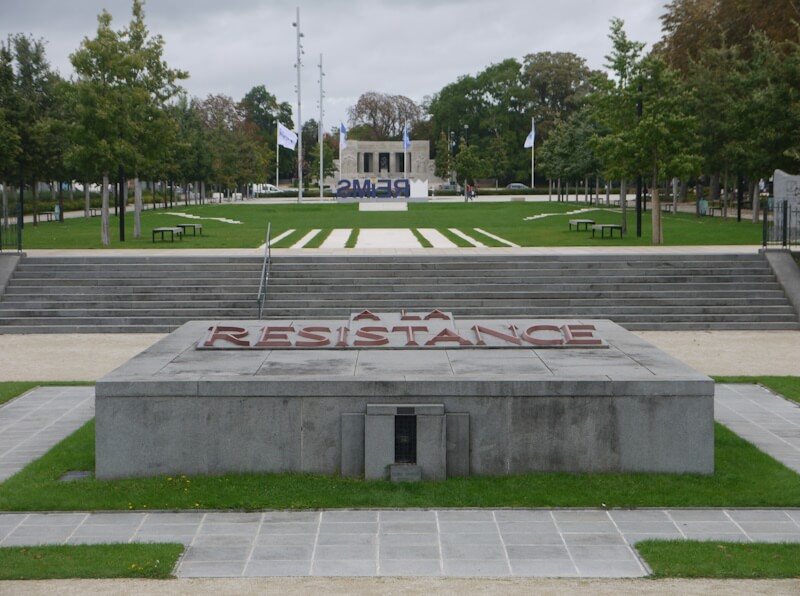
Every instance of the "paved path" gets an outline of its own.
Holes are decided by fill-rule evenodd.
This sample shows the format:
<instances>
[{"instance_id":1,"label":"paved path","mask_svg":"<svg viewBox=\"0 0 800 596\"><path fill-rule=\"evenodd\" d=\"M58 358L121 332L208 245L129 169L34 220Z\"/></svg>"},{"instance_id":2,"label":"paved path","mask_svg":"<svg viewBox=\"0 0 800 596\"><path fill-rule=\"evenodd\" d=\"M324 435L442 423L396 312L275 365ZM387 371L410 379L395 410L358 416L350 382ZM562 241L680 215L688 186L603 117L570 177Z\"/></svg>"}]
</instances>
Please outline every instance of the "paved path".
<instances>
[{"instance_id":1,"label":"paved path","mask_svg":"<svg viewBox=\"0 0 800 596\"><path fill-rule=\"evenodd\" d=\"M94 387L41 387L7 403L0 410L0 482L5 480L30 462L40 457L48 450L77 429L94 416Z\"/></svg>"},{"instance_id":2,"label":"paved path","mask_svg":"<svg viewBox=\"0 0 800 596\"><path fill-rule=\"evenodd\" d=\"M738 384L718 384L715 390L715 419L723 424L739 435L793 470L800 473L800 404L785 399L758 385Z\"/></svg>"},{"instance_id":3,"label":"paved path","mask_svg":"<svg viewBox=\"0 0 800 596\"><path fill-rule=\"evenodd\" d=\"M176 572L179 577L313 576L638 577L650 573L632 545L648 538L776 542L800 542L800 510L717 509L559 510L490 509L408 510L367 510L236 512L0 513L0 546L176 541L188 546ZM93 415L93 389L89 387L36 389L0 408L0 468L8 475L42 453ZM715 399L717 419L797 471L800 460L800 407L758 386L718 384Z\"/></svg>"},{"instance_id":4,"label":"paved path","mask_svg":"<svg viewBox=\"0 0 800 596\"><path fill-rule=\"evenodd\" d=\"M460 509L456 510L358 510L271 512L32 513L0 514L0 546L124 542L178 541L188 546L177 568L178 577L275 576L403 576L642 577L650 572L631 545L648 538L781 542L800 542L800 510L726 510L714 509L566 510Z\"/></svg>"}]
</instances>

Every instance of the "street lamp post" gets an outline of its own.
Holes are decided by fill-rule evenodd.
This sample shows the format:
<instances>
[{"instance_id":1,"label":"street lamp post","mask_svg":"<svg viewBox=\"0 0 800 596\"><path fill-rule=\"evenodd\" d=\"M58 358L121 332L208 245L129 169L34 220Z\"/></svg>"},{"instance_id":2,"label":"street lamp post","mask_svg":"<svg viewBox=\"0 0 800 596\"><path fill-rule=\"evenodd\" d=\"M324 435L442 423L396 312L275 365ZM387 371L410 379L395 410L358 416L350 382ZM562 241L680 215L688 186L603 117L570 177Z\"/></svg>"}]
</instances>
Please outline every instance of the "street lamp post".
<instances>
[{"instance_id":1,"label":"street lamp post","mask_svg":"<svg viewBox=\"0 0 800 596\"><path fill-rule=\"evenodd\" d=\"M296 13L296 21L292 24L296 29L296 62L295 67L297 71L297 81L296 85L297 99L297 123L298 143L297 147L298 153L298 202L302 201L303 191L303 170L302 163L303 159L302 138L301 96L301 73L303 48L300 40L304 36L300 29L300 10L297 6Z\"/></svg>"}]
</instances>

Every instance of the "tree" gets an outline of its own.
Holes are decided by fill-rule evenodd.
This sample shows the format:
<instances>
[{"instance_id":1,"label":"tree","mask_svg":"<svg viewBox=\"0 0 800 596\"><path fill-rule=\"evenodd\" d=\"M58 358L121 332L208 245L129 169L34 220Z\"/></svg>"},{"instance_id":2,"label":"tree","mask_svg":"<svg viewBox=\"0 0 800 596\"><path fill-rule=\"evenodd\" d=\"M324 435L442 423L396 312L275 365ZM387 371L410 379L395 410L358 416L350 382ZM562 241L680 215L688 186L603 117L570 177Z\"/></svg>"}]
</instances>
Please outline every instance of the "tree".
<instances>
[{"instance_id":1,"label":"tree","mask_svg":"<svg viewBox=\"0 0 800 596\"><path fill-rule=\"evenodd\" d=\"M50 128L49 120L54 101L54 89L57 79L50 67L45 55L44 42L22 34L9 37L7 42L0 50L2 54L3 73L6 98L3 108L7 141L15 157L12 168L19 182L20 188L24 189L26 181L31 183L33 190L34 225L36 225L36 184L48 171L53 161L47 141Z\"/></svg>"},{"instance_id":2,"label":"tree","mask_svg":"<svg viewBox=\"0 0 800 596\"><path fill-rule=\"evenodd\" d=\"M607 60L616 77L616 83L609 83L597 99L593 107L600 123L608 130L608 134L595 137L595 144L606 168L623 177L631 175L647 175L651 180L652 201L652 244L663 244L663 238L659 191L659 183L669 176L685 177L699 170L700 160L696 130L696 120L687 111L688 95L676 72L670 69L662 58L654 54L640 59L643 44L630 41L625 34L622 20L613 19L610 37L614 48Z\"/></svg>"},{"instance_id":3,"label":"tree","mask_svg":"<svg viewBox=\"0 0 800 596\"><path fill-rule=\"evenodd\" d=\"M400 95L391 95L374 92L367 92L360 96L355 106L349 107L348 116L351 126L348 136L355 139L368 140L387 140L399 137L407 124L411 129L422 117L422 110L414 101L407 97Z\"/></svg>"},{"instance_id":4,"label":"tree","mask_svg":"<svg viewBox=\"0 0 800 596\"><path fill-rule=\"evenodd\" d=\"M169 131L163 113L166 103L181 91L177 81L189 77L184 71L170 69L162 59L164 43L160 35L150 37L144 22L143 1L133 0L131 21L128 27L117 32L111 28L112 17L106 10L98 16L98 30L94 39L85 38L77 51L70 56L77 78L78 107L76 115L79 162L94 162L103 178L103 203L101 225L101 238L104 245L110 244L108 225L108 179L114 173L132 172L136 177L158 158ZM120 206L120 239L124 241L124 221L125 205ZM138 228L138 208L135 215Z\"/></svg>"},{"instance_id":5,"label":"tree","mask_svg":"<svg viewBox=\"0 0 800 596\"><path fill-rule=\"evenodd\" d=\"M444 132L441 132L435 148L435 175L440 178L450 180L454 169L454 159L451 150L450 141Z\"/></svg>"},{"instance_id":6,"label":"tree","mask_svg":"<svg viewBox=\"0 0 800 596\"><path fill-rule=\"evenodd\" d=\"M487 172L487 166L486 162L479 154L475 147L468 145L463 137L460 142L459 152L455 160L455 170L458 181L466 181L473 184L476 179L484 177Z\"/></svg>"}]
</instances>

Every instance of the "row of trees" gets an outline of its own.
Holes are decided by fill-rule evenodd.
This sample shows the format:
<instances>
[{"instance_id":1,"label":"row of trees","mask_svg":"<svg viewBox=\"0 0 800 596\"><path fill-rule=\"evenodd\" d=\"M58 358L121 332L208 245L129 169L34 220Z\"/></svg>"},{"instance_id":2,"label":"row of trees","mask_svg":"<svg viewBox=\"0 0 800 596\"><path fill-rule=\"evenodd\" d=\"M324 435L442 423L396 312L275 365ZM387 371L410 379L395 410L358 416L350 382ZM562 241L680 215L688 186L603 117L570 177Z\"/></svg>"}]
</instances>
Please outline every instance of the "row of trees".
<instances>
[{"instance_id":1,"label":"row of trees","mask_svg":"<svg viewBox=\"0 0 800 596\"><path fill-rule=\"evenodd\" d=\"M625 181L644 175L658 204L658 189L667 178L681 178L684 194L690 180L704 175L710 181L711 199L726 198L740 179L747 180L752 193L758 179L768 177L776 167L792 170L800 159L800 51L797 40L798 3L788 0L765 3L758 0L672 0L663 16L664 38L650 53L626 36L621 20L612 21L607 73L590 70L583 59L571 53L543 52L494 64L473 76L463 76L418 105L405 96L367 92L349 111L349 138L369 140L399 139L408 124L411 138L432 140L438 176L470 179L492 177L502 184L530 179L530 154L521 148L535 118L537 173L553 179L576 180L594 177ZM188 74L169 67L163 59L163 39L146 31L142 0L133 0L132 20L125 28L114 30L109 13L99 15L96 37L85 40L71 57L75 78L65 81L49 68L41 41L19 34L0 44L0 179L35 189L39 180L103 182L103 242L108 242L108 181L133 178L138 222L139 179L190 182L204 194L206 183L225 189L272 178L278 161L281 179L294 176L297 153L276 146L276 123L292 128L292 109L262 86L253 87L239 102L221 94L189 99L179 85ZM311 119L302 125L304 170L313 180L319 173L318 123ZM332 159L338 149L338 134L325 135L325 175L332 173ZM661 242L660 225L654 220L654 242Z\"/></svg>"}]
</instances>

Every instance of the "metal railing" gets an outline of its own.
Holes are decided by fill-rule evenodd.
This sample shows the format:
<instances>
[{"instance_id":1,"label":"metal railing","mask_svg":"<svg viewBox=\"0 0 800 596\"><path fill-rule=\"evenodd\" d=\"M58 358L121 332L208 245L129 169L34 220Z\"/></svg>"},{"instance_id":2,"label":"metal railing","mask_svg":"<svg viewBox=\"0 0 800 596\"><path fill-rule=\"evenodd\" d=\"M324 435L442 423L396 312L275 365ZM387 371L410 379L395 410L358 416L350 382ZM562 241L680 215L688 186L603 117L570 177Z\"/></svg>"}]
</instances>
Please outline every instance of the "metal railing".
<instances>
[{"instance_id":1,"label":"metal railing","mask_svg":"<svg viewBox=\"0 0 800 596\"><path fill-rule=\"evenodd\" d=\"M266 298L270 270L271 258L271 222L268 224L265 245L265 252L262 267L260 283L258 295L258 319L262 319L263 308Z\"/></svg>"},{"instance_id":2,"label":"metal railing","mask_svg":"<svg viewBox=\"0 0 800 596\"><path fill-rule=\"evenodd\" d=\"M12 250L18 252L22 252L22 226L23 216L20 204L12 193L6 192L5 198L0 205L0 252L7 250Z\"/></svg>"},{"instance_id":3,"label":"metal railing","mask_svg":"<svg viewBox=\"0 0 800 596\"><path fill-rule=\"evenodd\" d=\"M775 202L771 210L768 205L764 210L762 239L764 247L773 246L778 246L785 248L800 246L800 203L784 200ZM768 217L771 212L772 217Z\"/></svg>"}]
</instances>

